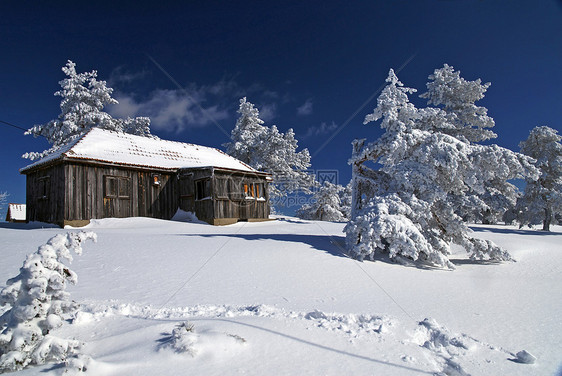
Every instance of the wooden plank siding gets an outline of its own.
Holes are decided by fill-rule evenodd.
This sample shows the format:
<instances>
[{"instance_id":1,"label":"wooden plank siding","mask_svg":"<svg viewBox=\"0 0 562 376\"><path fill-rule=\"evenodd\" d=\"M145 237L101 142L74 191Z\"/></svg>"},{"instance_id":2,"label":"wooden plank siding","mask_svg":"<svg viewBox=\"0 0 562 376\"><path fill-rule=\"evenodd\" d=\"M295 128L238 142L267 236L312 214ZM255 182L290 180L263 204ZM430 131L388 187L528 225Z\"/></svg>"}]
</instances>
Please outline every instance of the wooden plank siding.
<instances>
[{"instance_id":1,"label":"wooden plank siding","mask_svg":"<svg viewBox=\"0 0 562 376\"><path fill-rule=\"evenodd\" d=\"M85 224L91 219L114 217L119 218L140 216L167 219L172 218L178 208L195 213L199 219L214 224L222 224L233 223L239 220L264 219L269 218L269 207L267 193L267 181L265 175L206 167L187 169L181 169L177 171L155 170L89 162L63 160L47 166L26 172L27 178L27 218L32 221L40 221L54 223L62 226L66 224L81 225Z\"/></svg>"},{"instance_id":2,"label":"wooden plank siding","mask_svg":"<svg viewBox=\"0 0 562 376\"><path fill-rule=\"evenodd\" d=\"M54 223L62 225L67 222L86 221L90 219L113 217L121 218L135 216L142 216L169 219L174 215L179 205L176 177L174 172L157 172L137 170L123 167L111 166L101 166L79 163L63 163L34 171L27 174L26 191L26 199L29 204L27 218L32 221L40 221ZM119 185L115 189L122 189L114 196L109 198L105 181L109 179L118 179ZM158 184L154 184L153 175L158 175ZM44 189L48 192L45 196Z\"/></svg>"},{"instance_id":3,"label":"wooden plank siding","mask_svg":"<svg viewBox=\"0 0 562 376\"><path fill-rule=\"evenodd\" d=\"M215 171L214 176L214 191L213 195L215 208L215 218L237 218L242 220L253 219L267 219L269 216L269 208L267 192L267 183L265 178L261 176L250 174ZM245 192L245 187L254 187L254 193ZM256 189L257 186L261 187L259 197Z\"/></svg>"},{"instance_id":4,"label":"wooden plank siding","mask_svg":"<svg viewBox=\"0 0 562 376\"><path fill-rule=\"evenodd\" d=\"M59 165L38 169L32 176L28 176L26 183L26 217L28 221L37 221L60 224L64 216L64 181L65 183L64 169Z\"/></svg>"},{"instance_id":5,"label":"wooden plank siding","mask_svg":"<svg viewBox=\"0 0 562 376\"><path fill-rule=\"evenodd\" d=\"M232 223L238 220L259 219L267 219L269 215L269 206L267 192L267 182L264 176L260 175L235 171L227 171L211 167L192 169L181 169L178 174L180 201L180 209L187 211L194 211L199 219L211 223L217 223L216 219L229 219L225 223ZM244 184L248 185L261 186L261 198L248 198L244 190ZM198 192L198 182L200 182L199 190L208 188L208 192Z\"/></svg>"},{"instance_id":6,"label":"wooden plank siding","mask_svg":"<svg viewBox=\"0 0 562 376\"><path fill-rule=\"evenodd\" d=\"M211 223L215 217L214 205L212 196L213 177L214 173L213 168L209 167L203 167L205 168L187 169L181 170L180 174L191 174L193 183L194 205L195 212L198 219ZM203 184L206 188L203 192L198 192L197 187L198 183Z\"/></svg>"}]
</instances>

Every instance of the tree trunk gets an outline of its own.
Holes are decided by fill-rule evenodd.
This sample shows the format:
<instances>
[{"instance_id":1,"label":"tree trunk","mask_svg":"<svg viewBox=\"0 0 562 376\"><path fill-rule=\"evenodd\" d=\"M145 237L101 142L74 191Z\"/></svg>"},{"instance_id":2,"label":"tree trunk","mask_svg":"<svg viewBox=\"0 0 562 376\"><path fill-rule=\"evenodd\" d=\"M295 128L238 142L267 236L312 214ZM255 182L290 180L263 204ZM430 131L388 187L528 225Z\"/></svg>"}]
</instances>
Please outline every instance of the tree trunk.
<instances>
[{"instance_id":1,"label":"tree trunk","mask_svg":"<svg viewBox=\"0 0 562 376\"><path fill-rule=\"evenodd\" d=\"M354 161L352 165L352 194L350 215L351 219L355 219L357 211L360 209L361 199L361 195L359 183L359 178L358 178L360 166L363 162ZM352 154L352 158L358 155L362 149L364 145L365 139L358 140L354 140L352 143L353 147Z\"/></svg>"},{"instance_id":2,"label":"tree trunk","mask_svg":"<svg viewBox=\"0 0 562 376\"><path fill-rule=\"evenodd\" d=\"M550 225L552 218L552 213L550 208L545 208L545 218L543 221L543 231L550 231Z\"/></svg>"}]
</instances>

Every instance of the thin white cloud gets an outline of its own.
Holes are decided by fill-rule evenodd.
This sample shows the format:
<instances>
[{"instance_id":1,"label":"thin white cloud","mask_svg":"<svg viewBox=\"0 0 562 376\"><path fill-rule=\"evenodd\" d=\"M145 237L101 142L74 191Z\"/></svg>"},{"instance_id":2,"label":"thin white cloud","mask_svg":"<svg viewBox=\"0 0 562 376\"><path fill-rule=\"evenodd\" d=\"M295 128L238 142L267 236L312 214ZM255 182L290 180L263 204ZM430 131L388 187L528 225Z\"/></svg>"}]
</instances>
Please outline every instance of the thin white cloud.
<instances>
[{"instance_id":1,"label":"thin white cloud","mask_svg":"<svg viewBox=\"0 0 562 376\"><path fill-rule=\"evenodd\" d=\"M178 133L191 128L205 127L213 123L217 123L226 129L231 129L235 124L220 124L226 119L231 119L235 114L239 98L246 96L253 98L259 98L258 103L264 103L257 106L260 111L260 117L267 122L271 121L278 116L278 106L277 102L281 100L281 95L274 91L266 89L261 83L255 83L246 88L241 87L233 78L225 78L213 84L201 85L194 83L189 84L185 90L156 89L146 95L131 94L142 92L139 88L140 82L149 72L130 73L119 67L112 72L109 82L116 88L113 96L120 104L108 106L106 110L113 116L120 118L146 116L151 119L151 129L156 130L162 130Z\"/></svg>"},{"instance_id":2,"label":"thin white cloud","mask_svg":"<svg viewBox=\"0 0 562 376\"><path fill-rule=\"evenodd\" d=\"M310 115L313 113L313 106L312 99L307 99L303 105L297 108L297 115L303 116Z\"/></svg>"},{"instance_id":3,"label":"thin white cloud","mask_svg":"<svg viewBox=\"0 0 562 376\"><path fill-rule=\"evenodd\" d=\"M108 106L107 110L113 117L120 118L133 117L138 116L141 105L135 101L133 97L126 96L124 94L120 94L115 98L119 103L116 105Z\"/></svg>"},{"instance_id":4,"label":"thin white cloud","mask_svg":"<svg viewBox=\"0 0 562 376\"><path fill-rule=\"evenodd\" d=\"M148 72L144 70L137 72L130 72L125 70L122 66L116 68L112 71L108 80L109 87L118 86L124 84L128 84L145 78L147 76Z\"/></svg>"},{"instance_id":5,"label":"thin white cloud","mask_svg":"<svg viewBox=\"0 0 562 376\"><path fill-rule=\"evenodd\" d=\"M315 126L309 127L303 138L306 138L314 136L319 136L323 135L328 134L334 131L338 128L338 125L333 121L329 124L325 123L327 122L322 122L319 126Z\"/></svg>"},{"instance_id":6,"label":"thin white cloud","mask_svg":"<svg viewBox=\"0 0 562 376\"><path fill-rule=\"evenodd\" d=\"M219 122L229 117L227 109L219 107L219 105L208 106L204 106L207 90L191 91L187 93L176 90L166 90L160 89L152 92L146 100L142 101L138 101L133 97L129 95L121 93L115 95L120 104L109 107L108 111L112 116L124 118L128 116L148 116L151 120L151 128L155 130L165 130L179 133L187 129L206 126L214 122Z\"/></svg>"},{"instance_id":7,"label":"thin white cloud","mask_svg":"<svg viewBox=\"0 0 562 376\"><path fill-rule=\"evenodd\" d=\"M277 115L277 106L274 102L270 104L266 104L262 105L258 108L259 110L260 118L266 122L272 121Z\"/></svg>"}]
</instances>

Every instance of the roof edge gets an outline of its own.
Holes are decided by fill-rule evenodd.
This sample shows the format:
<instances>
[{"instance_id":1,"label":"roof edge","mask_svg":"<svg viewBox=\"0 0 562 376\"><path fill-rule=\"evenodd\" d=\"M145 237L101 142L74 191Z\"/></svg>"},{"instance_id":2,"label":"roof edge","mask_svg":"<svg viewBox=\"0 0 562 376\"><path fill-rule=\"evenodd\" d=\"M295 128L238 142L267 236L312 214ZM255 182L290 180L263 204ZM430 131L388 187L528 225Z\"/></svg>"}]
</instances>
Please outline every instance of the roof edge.
<instances>
[{"instance_id":1,"label":"roof edge","mask_svg":"<svg viewBox=\"0 0 562 376\"><path fill-rule=\"evenodd\" d=\"M220 171L233 172L254 175L258 175L267 177L272 175L269 173L257 170L250 171L239 169L228 168L210 165L209 166L187 167L169 168L122 163L104 161L96 159L91 159L80 157L76 157L69 156L64 153L59 156L59 157L51 159L39 164L32 164L20 169L20 174L26 174L38 169L49 167L49 166L66 162L73 162L83 164L92 164L100 166L111 166L141 170L153 171L176 172L181 170L202 169L211 168Z\"/></svg>"}]
</instances>

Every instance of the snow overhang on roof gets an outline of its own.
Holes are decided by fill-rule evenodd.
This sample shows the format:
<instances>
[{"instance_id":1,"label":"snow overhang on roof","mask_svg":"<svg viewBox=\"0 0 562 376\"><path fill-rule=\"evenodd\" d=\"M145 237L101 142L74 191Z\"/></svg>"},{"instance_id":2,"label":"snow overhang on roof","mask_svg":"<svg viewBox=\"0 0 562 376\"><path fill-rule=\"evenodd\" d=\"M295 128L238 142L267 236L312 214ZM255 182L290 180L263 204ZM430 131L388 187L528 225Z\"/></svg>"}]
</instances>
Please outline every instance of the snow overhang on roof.
<instances>
[{"instance_id":1,"label":"snow overhang on roof","mask_svg":"<svg viewBox=\"0 0 562 376\"><path fill-rule=\"evenodd\" d=\"M37 167L59 160L74 160L116 164L126 166L173 170L181 168L214 167L257 173L257 170L217 149L198 145L139 136L100 129L101 128L92 128L88 133L64 146L53 153L21 169L20 173L24 173Z\"/></svg>"}]
</instances>

